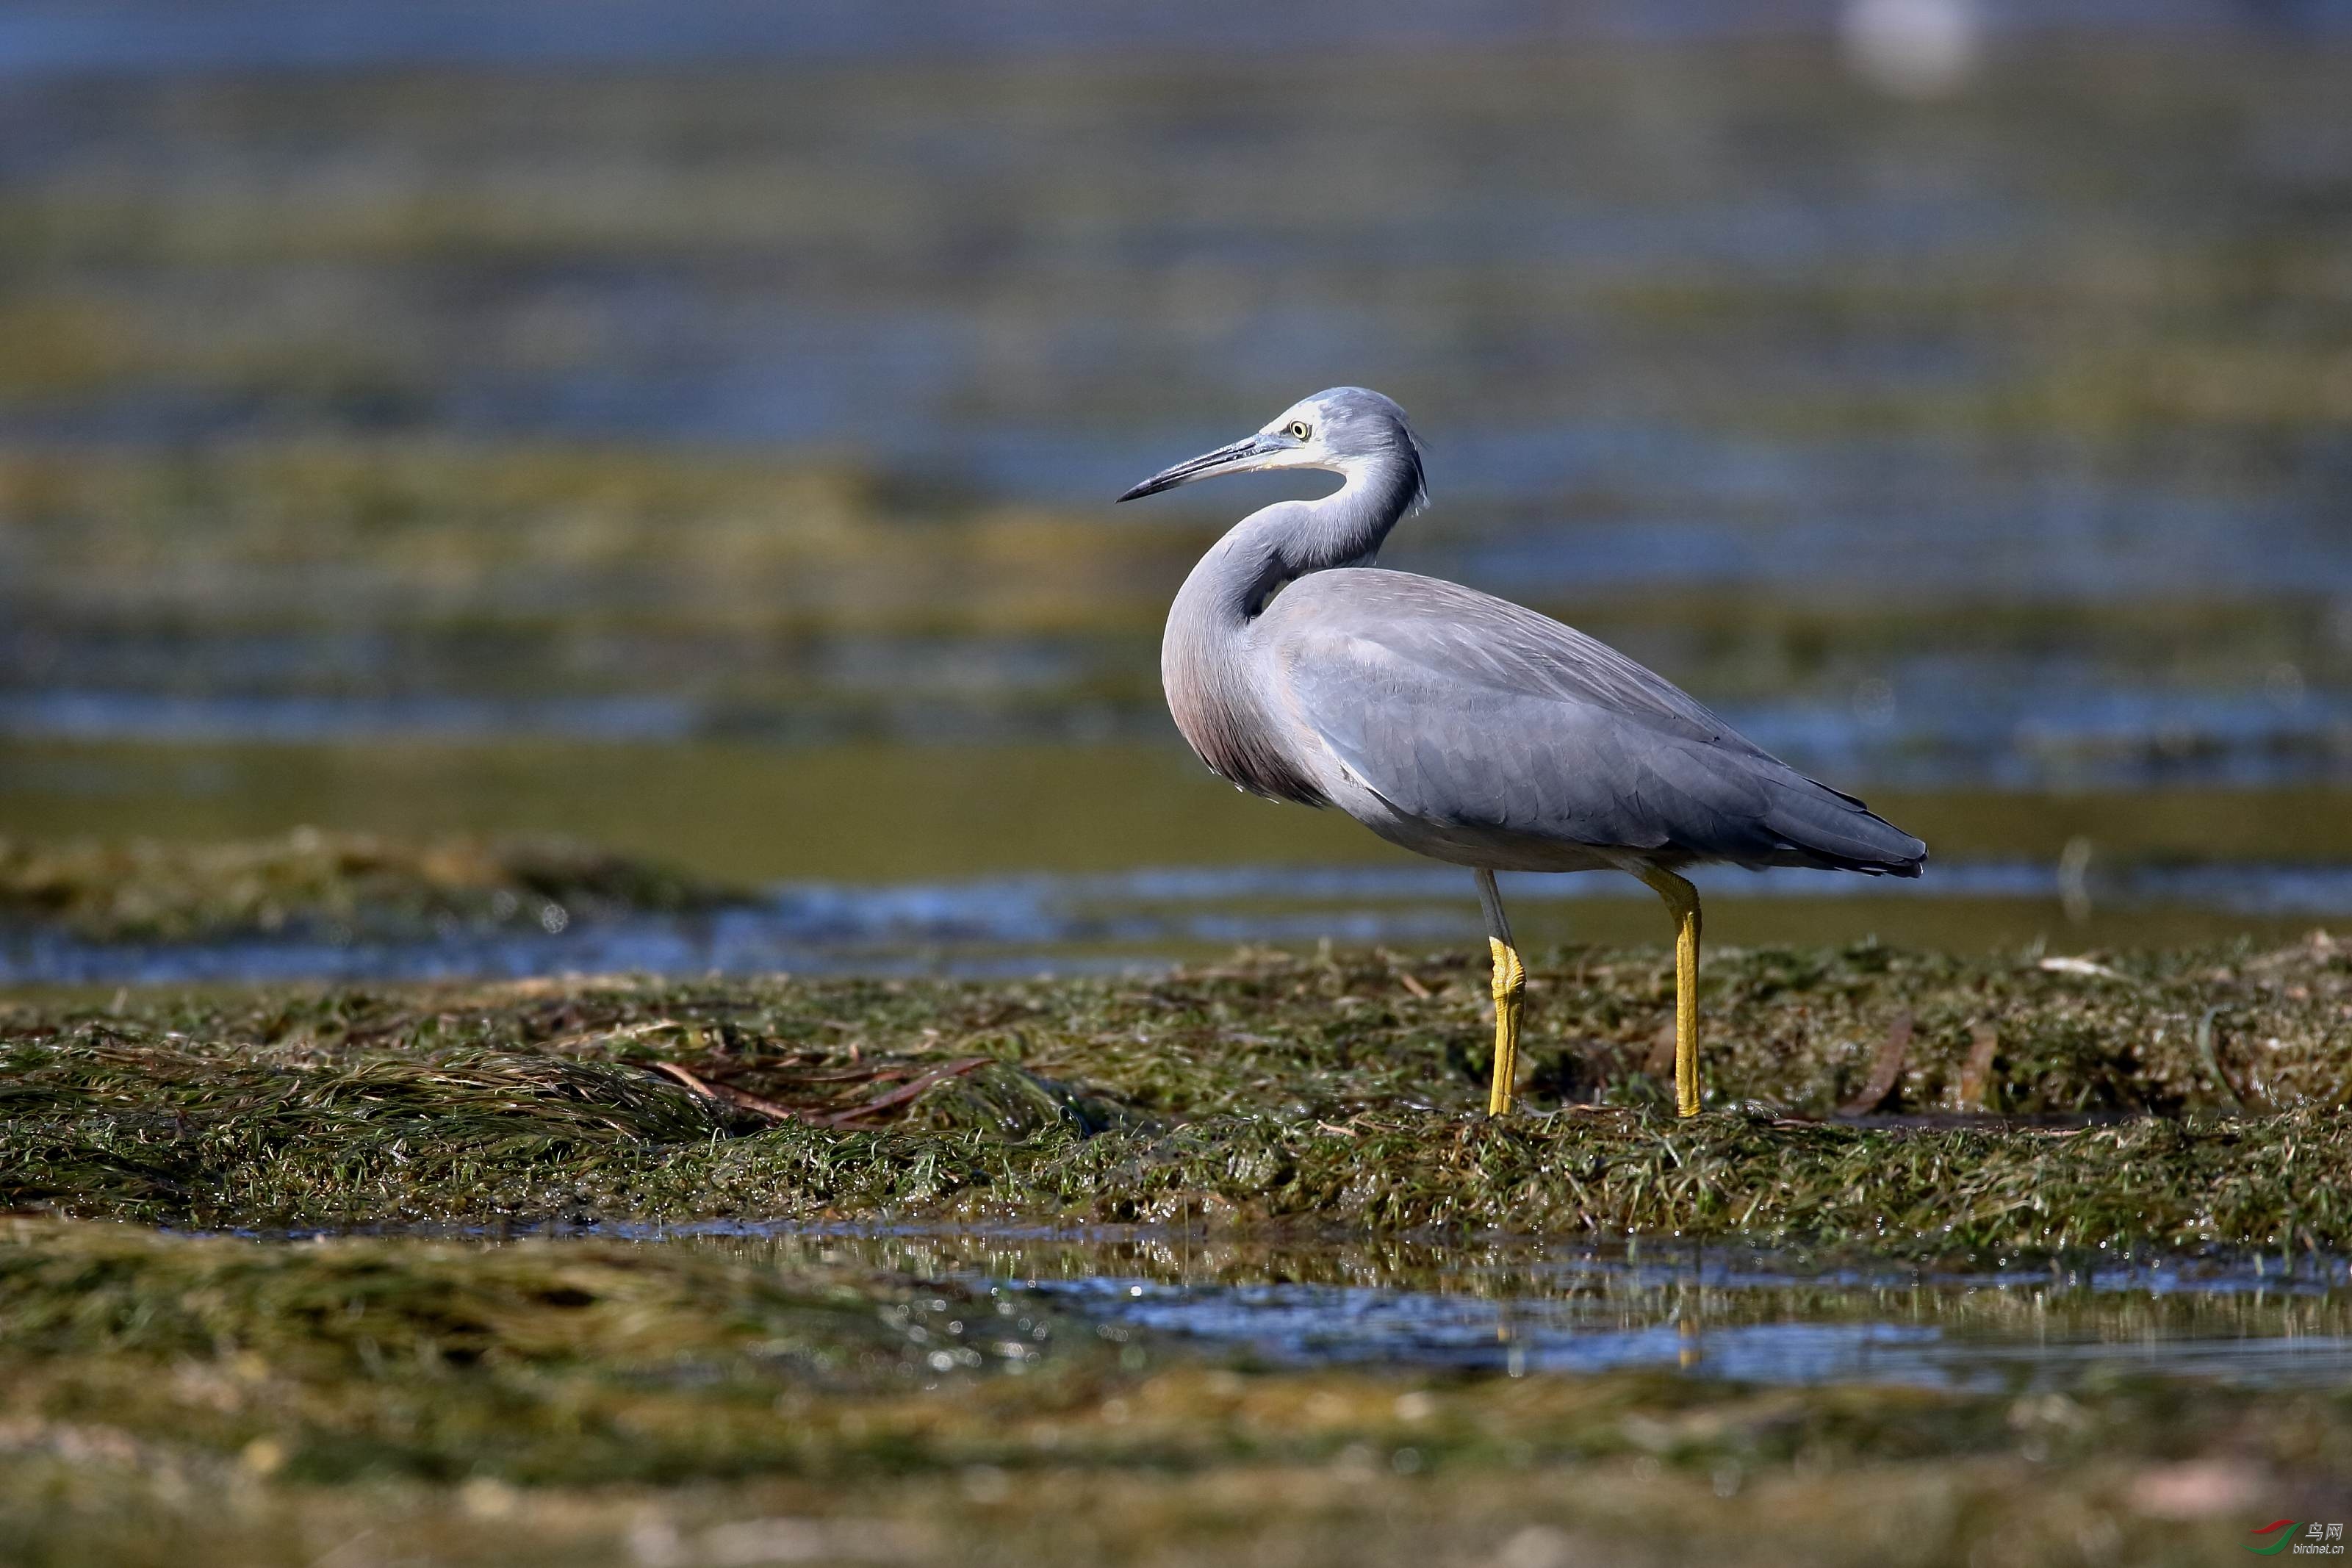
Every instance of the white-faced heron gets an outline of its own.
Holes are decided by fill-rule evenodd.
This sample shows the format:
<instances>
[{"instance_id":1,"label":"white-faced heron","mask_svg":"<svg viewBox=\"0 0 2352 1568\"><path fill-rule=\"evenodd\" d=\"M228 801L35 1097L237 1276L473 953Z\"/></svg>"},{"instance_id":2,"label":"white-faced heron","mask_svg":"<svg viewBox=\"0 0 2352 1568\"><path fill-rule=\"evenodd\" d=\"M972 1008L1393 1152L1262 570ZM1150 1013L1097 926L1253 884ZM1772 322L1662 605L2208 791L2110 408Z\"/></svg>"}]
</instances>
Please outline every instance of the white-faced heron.
<instances>
[{"instance_id":1,"label":"white-faced heron","mask_svg":"<svg viewBox=\"0 0 2352 1568\"><path fill-rule=\"evenodd\" d=\"M1118 498L1127 500L1219 474L1309 468L1342 475L1342 487L1318 500L1277 502L1242 520L1202 557L1174 599L1162 643L1162 682L1178 728L1210 769L1244 790L1274 799L1339 807L1384 838L1422 854L1474 868L1491 937L1496 1035L1489 1111L1509 1109L1525 976L1496 884L1495 871L1626 870L1657 891L1677 921L1676 1093L1682 1115L1699 1110L1696 998L1700 920L1697 892L1677 871L1696 863L1822 868L1916 878L1927 847L1848 796L1804 776L1741 736L1672 683L1594 639L1529 609L1452 583L1372 566L1385 535L1426 500L1421 450L1400 406L1378 393L1347 386L1302 400L1255 435L1164 470Z\"/></svg>"}]
</instances>

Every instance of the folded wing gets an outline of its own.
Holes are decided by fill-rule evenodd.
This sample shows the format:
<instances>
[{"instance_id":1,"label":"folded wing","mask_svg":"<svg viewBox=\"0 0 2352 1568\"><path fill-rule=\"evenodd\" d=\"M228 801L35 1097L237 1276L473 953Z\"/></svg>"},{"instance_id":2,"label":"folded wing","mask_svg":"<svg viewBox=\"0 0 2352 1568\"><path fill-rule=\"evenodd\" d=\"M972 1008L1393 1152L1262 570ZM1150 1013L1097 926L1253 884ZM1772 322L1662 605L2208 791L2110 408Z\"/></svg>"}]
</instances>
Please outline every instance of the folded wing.
<instances>
[{"instance_id":1,"label":"folded wing","mask_svg":"<svg viewBox=\"0 0 2352 1568\"><path fill-rule=\"evenodd\" d=\"M1256 630L1278 700L1292 718L1397 812L1440 826L1536 837L1593 848L1643 851L1678 860L1821 867L1916 877L1926 846L1868 811L1862 802L1807 778L1741 736L1675 686L1596 640L1530 610L1443 580L1368 568L1315 573L1286 588L1262 616Z\"/></svg>"}]
</instances>

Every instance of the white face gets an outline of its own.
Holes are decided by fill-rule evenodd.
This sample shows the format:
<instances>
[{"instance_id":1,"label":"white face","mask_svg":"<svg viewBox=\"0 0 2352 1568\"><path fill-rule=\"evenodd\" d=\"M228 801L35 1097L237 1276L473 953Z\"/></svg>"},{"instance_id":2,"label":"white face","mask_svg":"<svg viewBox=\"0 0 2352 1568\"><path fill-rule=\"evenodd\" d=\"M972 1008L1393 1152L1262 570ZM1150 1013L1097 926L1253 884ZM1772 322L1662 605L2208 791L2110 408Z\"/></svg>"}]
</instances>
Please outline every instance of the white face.
<instances>
[{"instance_id":1,"label":"white face","mask_svg":"<svg viewBox=\"0 0 2352 1568\"><path fill-rule=\"evenodd\" d=\"M1256 433L1263 450L1235 468L1252 469L1321 468L1344 471L1343 463L1331 455L1322 440L1322 411L1318 403L1310 399L1294 405Z\"/></svg>"}]
</instances>

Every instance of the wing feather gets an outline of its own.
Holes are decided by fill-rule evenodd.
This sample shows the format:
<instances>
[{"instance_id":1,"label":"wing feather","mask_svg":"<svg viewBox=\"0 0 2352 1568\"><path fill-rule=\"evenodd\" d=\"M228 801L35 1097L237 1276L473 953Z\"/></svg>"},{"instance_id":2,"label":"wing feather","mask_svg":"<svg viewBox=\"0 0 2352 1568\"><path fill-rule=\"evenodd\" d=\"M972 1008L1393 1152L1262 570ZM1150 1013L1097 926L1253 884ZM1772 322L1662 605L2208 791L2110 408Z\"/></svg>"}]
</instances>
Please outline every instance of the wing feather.
<instances>
[{"instance_id":1,"label":"wing feather","mask_svg":"<svg viewBox=\"0 0 2352 1568\"><path fill-rule=\"evenodd\" d=\"M1284 590L1260 619L1257 634L1280 700L1300 723L1394 810L1440 826L1532 837L1577 846L1662 853L1682 859L1814 865L1916 876L1926 847L1868 812L1861 802L1805 777L1758 747L1672 683L1590 637L1519 605L1444 581L1371 568L1314 573Z\"/></svg>"}]
</instances>

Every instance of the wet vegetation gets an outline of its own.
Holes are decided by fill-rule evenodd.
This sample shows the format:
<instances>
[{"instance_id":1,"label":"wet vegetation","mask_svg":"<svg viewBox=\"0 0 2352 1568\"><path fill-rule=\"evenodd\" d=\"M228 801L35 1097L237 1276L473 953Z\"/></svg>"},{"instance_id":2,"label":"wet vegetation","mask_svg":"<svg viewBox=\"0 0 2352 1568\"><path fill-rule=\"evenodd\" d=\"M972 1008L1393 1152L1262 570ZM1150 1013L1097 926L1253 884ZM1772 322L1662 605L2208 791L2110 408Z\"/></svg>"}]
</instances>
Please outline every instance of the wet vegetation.
<instances>
[{"instance_id":1,"label":"wet vegetation","mask_svg":"<svg viewBox=\"0 0 2352 1568\"><path fill-rule=\"evenodd\" d=\"M362 1239L281 1246L144 1234L108 1226L19 1219L0 1228L0 1546L17 1563L304 1563L338 1548L358 1561L609 1563L1216 1561L1246 1541L1256 1562L1670 1563L1706 1544L1764 1563L1948 1562L1985 1550L2019 1563L2196 1561L2245 1528L2230 1510L2311 1510L2352 1480L2352 1407L2340 1394L2292 1393L2250 1406L2220 1389L2114 1381L2068 1395L1748 1388L1659 1374L1524 1378L1266 1368L1069 1317L1022 1288L877 1276L850 1264L751 1268L711 1250L583 1241L468 1244Z\"/></svg>"},{"instance_id":2,"label":"wet vegetation","mask_svg":"<svg viewBox=\"0 0 2352 1568\"><path fill-rule=\"evenodd\" d=\"M274 1227L607 1217L1003 1218L1730 1235L1988 1260L2097 1246L2352 1251L2352 961L2318 938L2294 948L2092 959L1959 961L1884 950L1724 952L1707 965L1709 1114L1685 1126L1665 1112L1667 975L1655 955L1571 950L1538 960L1532 993L1531 1112L1496 1126L1473 1115L1487 1065L1483 974L1462 959L1250 957L1221 968L1150 978L976 984L940 982L532 982L518 987L123 1000L118 1010L18 1005L0 1017L0 1202L158 1224Z\"/></svg>"},{"instance_id":3,"label":"wet vegetation","mask_svg":"<svg viewBox=\"0 0 2352 1568\"><path fill-rule=\"evenodd\" d=\"M1015 981L576 977L494 984L21 996L1 1006L0 1555L29 1563L583 1563L1223 1562L1524 1564L1685 1562L1694 1549L1757 1563L2200 1563L2273 1517L2320 1517L2352 1481L2352 1401L2326 1380L2261 1389L2106 1368L2058 1384L1747 1385L1710 1373L1299 1363L1131 1322L1049 1289L1055 1237L1139 1221L1192 1279L1391 1284L1511 1296L1512 1236L1707 1239L1878 1268L2003 1268L2053 1282L2030 1292L1937 1286L1815 1300L1680 1289L1621 1309L1636 1324L1929 1321L1957 1334L2340 1338L2336 1297L2148 1296L2124 1309L2055 1282L2116 1261L2253 1260L2291 1290L2352 1251L2352 952L2320 932L2289 945L1953 958L1884 947L1711 949L1705 974L1710 1108L1688 1123L1668 1113L1670 968L1662 951L1568 947L1534 955L1526 1110L1486 1119L1486 973L1472 952L1248 952L1171 973ZM521 850L480 848L436 881L434 854L315 836L271 846L170 851L201 911L243 876L368 900L555 885ZM975 1271L969 1244L628 1240L628 1222L734 1219L874 1226L1009 1225L1032 1237ZM75 886L108 886L95 849Z\"/></svg>"}]
</instances>

